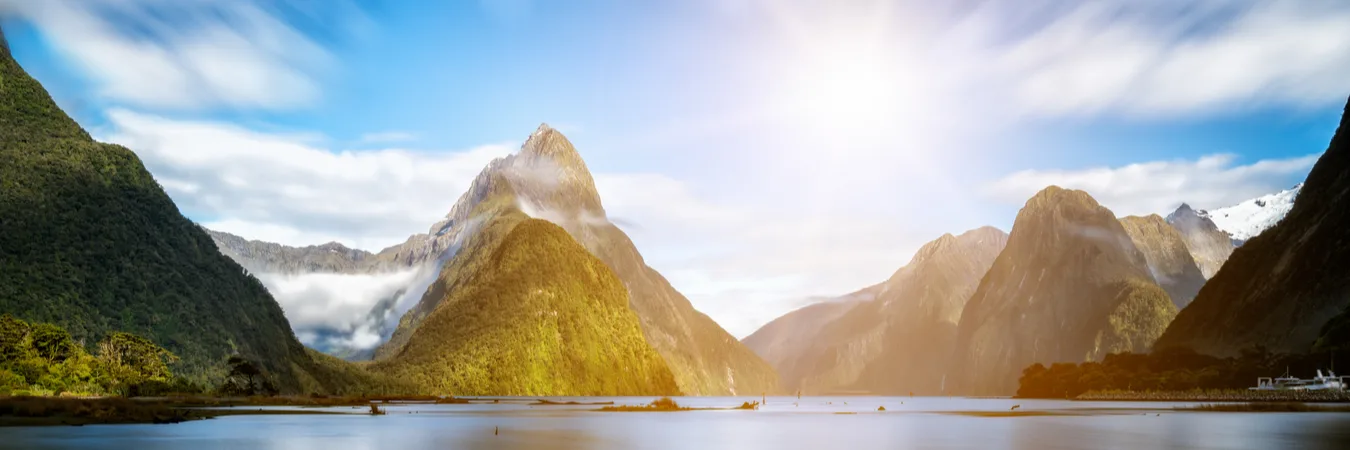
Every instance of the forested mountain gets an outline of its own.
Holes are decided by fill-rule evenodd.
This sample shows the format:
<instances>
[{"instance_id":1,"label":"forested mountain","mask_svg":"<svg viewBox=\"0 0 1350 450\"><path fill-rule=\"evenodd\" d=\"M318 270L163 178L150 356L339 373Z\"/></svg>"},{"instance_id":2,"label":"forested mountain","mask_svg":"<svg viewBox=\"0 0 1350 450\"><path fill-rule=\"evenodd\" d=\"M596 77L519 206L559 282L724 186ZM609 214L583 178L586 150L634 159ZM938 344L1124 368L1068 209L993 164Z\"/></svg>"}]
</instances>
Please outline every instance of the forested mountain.
<instances>
[{"instance_id":1,"label":"forested mountain","mask_svg":"<svg viewBox=\"0 0 1350 450\"><path fill-rule=\"evenodd\" d=\"M563 134L543 124L529 138L518 153L493 161L479 175L442 222L444 228L436 235L473 237L488 219L481 212L513 208L535 218L544 219L559 225L617 275L627 289L630 306L637 316L646 339L667 363L681 392L690 395L722 395L772 392L776 389L777 378L771 367L705 315L699 312L656 271L646 266L636 248L624 233L607 219L592 177L580 155ZM446 297L436 293L434 285L421 302L405 314L390 340L376 350L376 359L381 360L398 354L417 330ZM453 270L460 258L456 256L448 261L442 273Z\"/></svg>"},{"instance_id":2,"label":"forested mountain","mask_svg":"<svg viewBox=\"0 0 1350 450\"><path fill-rule=\"evenodd\" d=\"M328 392L342 389L295 338L280 308L259 282L218 251L207 233L183 216L133 152L121 146L96 142L54 103L44 88L18 65L7 49L0 49L0 310L25 320L54 323L68 330L76 340L90 346L117 330L143 335L182 358L173 372L199 381L214 382L224 375L226 357L235 353L260 364L286 392Z\"/></svg>"},{"instance_id":3,"label":"forested mountain","mask_svg":"<svg viewBox=\"0 0 1350 450\"><path fill-rule=\"evenodd\" d=\"M612 271L572 239L562 228L542 220L529 218L509 205L500 211L486 212L485 223L451 261L424 300L435 303L397 353L375 363L372 369L419 385L424 392L464 395L677 395L679 391L665 361L648 345L629 303L626 289Z\"/></svg>"}]
</instances>

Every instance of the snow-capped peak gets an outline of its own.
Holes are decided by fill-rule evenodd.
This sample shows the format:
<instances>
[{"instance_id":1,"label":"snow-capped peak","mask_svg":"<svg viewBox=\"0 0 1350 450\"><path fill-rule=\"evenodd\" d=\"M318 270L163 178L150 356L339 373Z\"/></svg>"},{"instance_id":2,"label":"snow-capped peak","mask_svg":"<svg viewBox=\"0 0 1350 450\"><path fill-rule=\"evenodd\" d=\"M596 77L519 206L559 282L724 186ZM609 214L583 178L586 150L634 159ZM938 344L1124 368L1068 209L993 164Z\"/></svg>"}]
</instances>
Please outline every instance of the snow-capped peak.
<instances>
[{"instance_id":1,"label":"snow-capped peak","mask_svg":"<svg viewBox=\"0 0 1350 450\"><path fill-rule=\"evenodd\" d=\"M1235 242L1243 242L1254 237L1277 223L1290 211L1297 196L1303 185L1301 183L1290 189L1252 199L1230 206L1207 211L1197 211L1200 216L1209 218L1219 229L1229 234Z\"/></svg>"}]
</instances>

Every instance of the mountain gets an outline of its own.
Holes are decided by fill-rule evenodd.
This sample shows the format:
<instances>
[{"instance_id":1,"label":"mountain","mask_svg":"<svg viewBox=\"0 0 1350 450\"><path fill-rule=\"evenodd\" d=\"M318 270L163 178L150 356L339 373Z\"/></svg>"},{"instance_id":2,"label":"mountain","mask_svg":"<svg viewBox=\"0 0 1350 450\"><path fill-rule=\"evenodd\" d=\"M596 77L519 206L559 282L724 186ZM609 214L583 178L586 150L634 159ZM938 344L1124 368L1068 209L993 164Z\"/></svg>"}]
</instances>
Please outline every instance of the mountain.
<instances>
[{"instance_id":1,"label":"mountain","mask_svg":"<svg viewBox=\"0 0 1350 450\"><path fill-rule=\"evenodd\" d=\"M1184 347L1203 353L1220 356L1236 355L1244 349L1259 346L1278 352L1299 353L1310 350L1326 325L1330 331L1338 328L1330 321L1350 305L1350 109L1350 103L1328 148L1313 167L1287 215L1279 222L1239 247L1224 266L1204 287L1191 305L1182 311L1158 342L1158 347Z\"/></svg>"},{"instance_id":2,"label":"mountain","mask_svg":"<svg viewBox=\"0 0 1350 450\"><path fill-rule=\"evenodd\" d=\"M96 142L52 101L46 90L17 64L7 49L0 49L0 231L0 311L30 321L55 323L70 331L77 341L93 343L114 330L144 335L182 359L173 369L178 374L202 382L217 382L225 375L225 358L236 353L261 365L284 392L334 392L346 389L326 361L314 360L295 337L277 302L240 266L219 253L206 232L184 217L132 151L117 145Z\"/></svg>"},{"instance_id":3,"label":"mountain","mask_svg":"<svg viewBox=\"0 0 1350 450\"><path fill-rule=\"evenodd\" d=\"M1015 392L1022 369L1034 363L1075 362L1100 359L1109 353L1125 351L1146 352L1177 311L1167 294L1155 284L1145 259L1113 213L1084 192L1051 186L1032 197L1017 215L1005 249L1000 253L961 312L948 383L953 392L978 395L1006 395Z\"/></svg>"},{"instance_id":4,"label":"mountain","mask_svg":"<svg viewBox=\"0 0 1350 450\"><path fill-rule=\"evenodd\" d=\"M267 242L246 239L232 234L207 229L206 231L221 252L252 272L259 273L277 272L282 273L311 273L320 272L343 273L355 273L367 271L374 261L374 255L364 250L351 249L335 242L315 246L293 247Z\"/></svg>"},{"instance_id":5,"label":"mountain","mask_svg":"<svg viewBox=\"0 0 1350 450\"><path fill-rule=\"evenodd\" d=\"M404 243L383 250L377 254L347 247L335 242L303 247L295 247L247 239L220 231L206 230L220 251L241 265L260 280L271 294L286 308L312 310L329 304L323 321L303 320L292 323L305 344L322 352L352 361L363 361L373 358L375 347L393 332L401 315L417 302L438 273L444 257L454 248L456 235L447 233L435 234L446 224L437 222L430 234L413 235ZM358 317L338 313L366 304L370 309Z\"/></svg>"},{"instance_id":6,"label":"mountain","mask_svg":"<svg viewBox=\"0 0 1350 450\"><path fill-rule=\"evenodd\" d=\"M1195 296L1204 284L1206 279L1194 260L1180 232L1161 217L1155 214L1146 217L1132 216L1121 219L1121 224L1135 245L1143 254L1153 277L1168 294L1178 309L1184 308Z\"/></svg>"},{"instance_id":7,"label":"mountain","mask_svg":"<svg viewBox=\"0 0 1350 450\"><path fill-rule=\"evenodd\" d=\"M662 357L673 374L680 392L690 395L729 395L771 392L777 390L777 377L772 368L708 317L699 312L656 271L648 267L627 235L607 219L592 177L579 153L561 133L542 124L516 154L494 160L480 173L443 221L444 230L434 234L454 235L471 241L483 228L488 212L510 209L557 224L616 274L628 291L629 304L639 319L645 339ZM442 276L401 319L391 338L374 352L377 361L398 355L446 297L436 290L458 288L445 274L467 264L454 254L448 257Z\"/></svg>"},{"instance_id":8,"label":"mountain","mask_svg":"<svg viewBox=\"0 0 1350 450\"><path fill-rule=\"evenodd\" d=\"M491 215L444 272L426 298L437 303L409 336L397 354L376 362L371 369L399 379L410 380L432 393L464 395L547 395L551 396L676 395L680 394L668 366L644 339L637 317L629 307L628 293L616 275L561 228L547 221L529 218L510 207Z\"/></svg>"},{"instance_id":9,"label":"mountain","mask_svg":"<svg viewBox=\"0 0 1350 450\"><path fill-rule=\"evenodd\" d=\"M880 290L881 284L858 292L837 298L829 298L792 311L769 322L745 338L740 341L772 366L779 374L781 387L786 391L795 391L799 384L793 381L802 377L795 370L795 363L801 353L809 350L822 334L822 329L860 304L874 299L874 293L868 291Z\"/></svg>"},{"instance_id":10,"label":"mountain","mask_svg":"<svg viewBox=\"0 0 1350 450\"><path fill-rule=\"evenodd\" d=\"M1225 232L1221 230L1207 217L1194 210L1187 204L1182 204L1177 210L1167 216L1166 222L1178 230L1197 265L1206 279L1211 278L1227 260L1235 247L1231 237Z\"/></svg>"},{"instance_id":11,"label":"mountain","mask_svg":"<svg viewBox=\"0 0 1350 450\"><path fill-rule=\"evenodd\" d=\"M907 265L898 270L886 281L853 294L844 302L807 307L784 316L747 338L745 342L771 362L778 371L784 388L814 394L848 391L882 394L937 394L942 393L945 373L955 339L955 330L965 303L1006 243L1008 235L992 227L983 227L955 236L947 234L923 246ZM819 323L804 330L801 338L788 342L775 342L766 338L786 323Z\"/></svg>"},{"instance_id":12,"label":"mountain","mask_svg":"<svg viewBox=\"0 0 1350 450\"><path fill-rule=\"evenodd\" d=\"M1206 211L1198 211L1199 215L1208 218L1221 230L1229 235L1236 245L1240 245L1278 223L1292 208L1294 202L1303 186L1299 184L1290 189L1244 201L1235 205Z\"/></svg>"}]
</instances>

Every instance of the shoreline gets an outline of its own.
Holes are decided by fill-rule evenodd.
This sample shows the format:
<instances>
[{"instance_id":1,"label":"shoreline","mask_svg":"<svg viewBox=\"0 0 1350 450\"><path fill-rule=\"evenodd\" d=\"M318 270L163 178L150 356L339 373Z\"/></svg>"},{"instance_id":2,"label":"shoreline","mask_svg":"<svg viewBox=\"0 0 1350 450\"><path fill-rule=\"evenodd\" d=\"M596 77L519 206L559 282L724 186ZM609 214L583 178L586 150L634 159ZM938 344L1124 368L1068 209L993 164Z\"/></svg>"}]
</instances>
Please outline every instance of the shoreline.
<instances>
[{"instance_id":1,"label":"shoreline","mask_svg":"<svg viewBox=\"0 0 1350 450\"><path fill-rule=\"evenodd\" d=\"M1150 392L1128 391L1095 391L1086 393L1069 400L1076 401L1137 402L1220 402L1245 403L1350 403L1350 392L1340 391L1260 391L1238 390L1207 390L1203 391L1164 391Z\"/></svg>"}]
</instances>

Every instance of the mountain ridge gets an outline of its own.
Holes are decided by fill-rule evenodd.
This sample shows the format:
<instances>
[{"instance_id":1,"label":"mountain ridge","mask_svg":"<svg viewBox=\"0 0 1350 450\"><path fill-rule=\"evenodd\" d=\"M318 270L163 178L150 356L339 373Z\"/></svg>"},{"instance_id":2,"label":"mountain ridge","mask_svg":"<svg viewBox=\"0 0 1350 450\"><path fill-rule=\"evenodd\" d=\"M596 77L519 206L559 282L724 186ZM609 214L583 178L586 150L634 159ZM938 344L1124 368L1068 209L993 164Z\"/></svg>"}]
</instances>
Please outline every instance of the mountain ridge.
<instances>
[{"instance_id":1,"label":"mountain ridge","mask_svg":"<svg viewBox=\"0 0 1350 450\"><path fill-rule=\"evenodd\" d=\"M1030 198L1017 216L1007 242L964 307L957 329L954 360L947 373L954 375L947 381L955 392L970 395L1006 395L1015 391L1018 374L1031 363L1072 362L1098 359L1114 351L1146 351L1176 310L1167 294L1155 284L1142 252L1136 247L1116 216L1085 192L1050 186Z\"/></svg>"}]
</instances>

